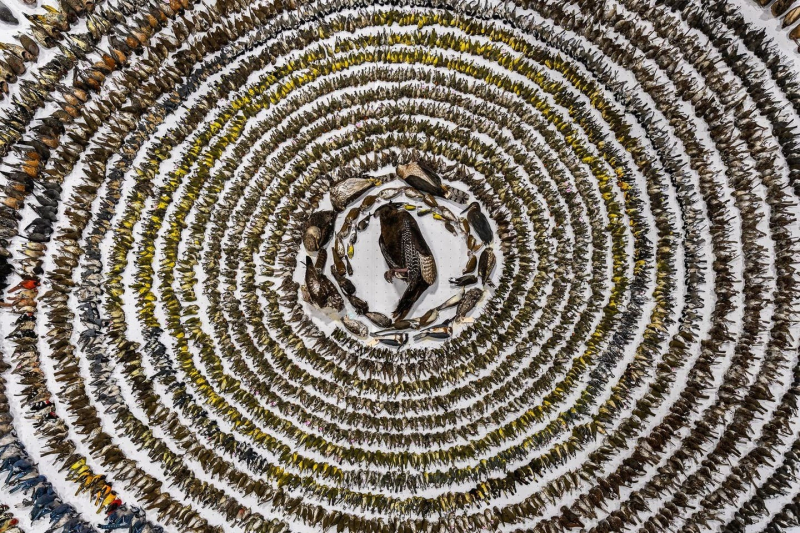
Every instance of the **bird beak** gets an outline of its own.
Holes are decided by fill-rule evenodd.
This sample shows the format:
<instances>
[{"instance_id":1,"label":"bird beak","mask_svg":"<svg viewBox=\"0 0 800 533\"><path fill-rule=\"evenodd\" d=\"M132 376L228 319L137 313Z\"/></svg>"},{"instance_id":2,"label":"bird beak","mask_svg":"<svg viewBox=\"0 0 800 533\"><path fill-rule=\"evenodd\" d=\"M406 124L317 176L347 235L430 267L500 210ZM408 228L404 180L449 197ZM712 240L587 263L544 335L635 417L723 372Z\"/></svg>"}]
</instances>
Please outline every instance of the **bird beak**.
<instances>
[{"instance_id":1,"label":"bird beak","mask_svg":"<svg viewBox=\"0 0 800 533\"><path fill-rule=\"evenodd\" d=\"M470 206L467 207L467 208L463 210L460 214L462 214L462 215L468 211L470 210Z\"/></svg>"}]
</instances>

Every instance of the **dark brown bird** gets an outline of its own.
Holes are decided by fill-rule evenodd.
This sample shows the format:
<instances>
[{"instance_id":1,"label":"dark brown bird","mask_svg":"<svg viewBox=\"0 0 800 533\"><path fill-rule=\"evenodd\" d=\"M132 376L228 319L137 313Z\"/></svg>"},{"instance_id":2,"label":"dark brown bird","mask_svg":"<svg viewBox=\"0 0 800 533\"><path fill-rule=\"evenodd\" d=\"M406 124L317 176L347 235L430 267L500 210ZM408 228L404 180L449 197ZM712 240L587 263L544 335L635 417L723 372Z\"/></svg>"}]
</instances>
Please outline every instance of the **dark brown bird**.
<instances>
[{"instance_id":1,"label":"dark brown bird","mask_svg":"<svg viewBox=\"0 0 800 533\"><path fill-rule=\"evenodd\" d=\"M412 187L422 192L447 199L459 203L464 203L466 196L464 192L444 185L440 177L434 169L422 161L408 163L404 165L398 165L396 171L397 175Z\"/></svg>"},{"instance_id":2,"label":"dark brown bird","mask_svg":"<svg viewBox=\"0 0 800 533\"><path fill-rule=\"evenodd\" d=\"M479 257L478 266L478 272L482 283L492 286L494 284L489 280L496 265L496 256L491 248L485 248Z\"/></svg>"},{"instance_id":3,"label":"dark brown bird","mask_svg":"<svg viewBox=\"0 0 800 533\"><path fill-rule=\"evenodd\" d=\"M486 244L492 243L493 237L493 232L488 219L482 212L478 202L472 202L462 213L462 214L466 213L466 217L469 223L479 238Z\"/></svg>"},{"instance_id":4,"label":"dark brown bird","mask_svg":"<svg viewBox=\"0 0 800 533\"><path fill-rule=\"evenodd\" d=\"M305 285L302 288L304 298L315 306L321 309L329 307L339 311L344 310L344 302L336 287L332 281L324 275L321 271L317 270L311 258L307 256L306 261Z\"/></svg>"},{"instance_id":5,"label":"dark brown bird","mask_svg":"<svg viewBox=\"0 0 800 533\"><path fill-rule=\"evenodd\" d=\"M326 210L313 212L305 222L304 229L303 243L308 252L317 252L328 243L333 233L336 216L335 211Z\"/></svg>"},{"instance_id":6,"label":"dark brown bird","mask_svg":"<svg viewBox=\"0 0 800 533\"><path fill-rule=\"evenodd\" d=\"M395 204L389 203L377 209L374 216L379 217L381 224L380 249L389 267L385 277L389 283L395 276L409 283L393 314L394 318L401 319L407 315L413 305L429 286L436 282L437 270L435 260L412 215Z\"/></svg>"}]
</instances>

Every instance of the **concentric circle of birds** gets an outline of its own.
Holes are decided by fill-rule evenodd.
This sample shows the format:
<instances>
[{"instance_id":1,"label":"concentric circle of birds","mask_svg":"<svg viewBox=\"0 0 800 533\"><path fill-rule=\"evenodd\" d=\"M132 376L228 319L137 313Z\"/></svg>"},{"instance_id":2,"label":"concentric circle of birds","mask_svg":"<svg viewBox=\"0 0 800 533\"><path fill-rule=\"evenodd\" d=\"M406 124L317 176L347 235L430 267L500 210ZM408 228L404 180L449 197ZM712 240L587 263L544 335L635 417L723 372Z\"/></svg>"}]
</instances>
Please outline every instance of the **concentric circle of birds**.
<instances>
[{"instance_id":1,"label":"concentric circle of birds","mask_svg":"<svg viewBox=\"0 0 800 533\"><path fill-rule=\"evenodd\" d=\"M301 271L303 282L300 288L303 300L321 310L330 310L347 331L363 339L372 337L370 344L401 348L411 341L444 341L452 337L454 328L471 319L470 315L484 296L484 291L493 286L492 278L497 266L494 231L479 202L473 201L466 205L468 193L444 182L437 171L422 160L397 166L396 172L378 176L363 175L346 178L334 184L328 194L331 209L318 210L309 214L303 223L303 244L306 255ZM378 247L386 268L383 277L390 285L396 279L404 282L405 288L391 314L370 308L370 303L357 294L352 263L360 235L365 233L374 218L379 226ZM417 302L426 292L434 290L440 273L433 250L443 242L430 243L419 223L430 220L440 221L448 233L463 240L466 253L458 275L446 281L459 290L417 316L410 316ZM450 267L454 264L451 245L446 255ZM456 214L444 204L461 206L460 214ZM373 298L380 289L373 284L368 289ZM375 263L376 257L367 257L361 263Z\"/></svg>"},{"instance_id":2,"label":"concentric circle of birds","mask_svg":"<svg viewBox=\"0 0 800 533\"><path fill-rule=\"evenodd\" d=\"M800 81L792 39L800 39L798 0L712 0L539 0L478 3L459 0L251 0L0 0L0 533L181 532L287 533L664 532L782 533L800 525Z\"/></svg>"}]
</instances>

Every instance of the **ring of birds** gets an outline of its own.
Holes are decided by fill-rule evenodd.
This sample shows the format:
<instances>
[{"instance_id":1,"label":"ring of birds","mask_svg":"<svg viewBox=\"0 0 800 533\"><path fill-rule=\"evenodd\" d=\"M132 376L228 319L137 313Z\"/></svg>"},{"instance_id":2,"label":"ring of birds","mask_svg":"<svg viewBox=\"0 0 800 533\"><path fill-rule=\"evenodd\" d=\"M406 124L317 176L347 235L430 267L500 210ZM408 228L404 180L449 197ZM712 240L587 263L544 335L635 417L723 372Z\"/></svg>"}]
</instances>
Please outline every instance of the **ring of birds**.
<instances>
[{"instance_id":1,"label":"ring of birds","mask_svg":"<svg viewBox=\"0 0 800 533\"><path fill-rule=\"evenodd\" d=\"M763 31L752 28L729 2L537 2L495 5L406 1L377 5L331 0L304 4L151 2L139 5L111 0L95 4L66 3L33 21L32 33L10 50L35 76L26 78L17 60L0 70L11 95L0 131L4 184L0 232L3 285L25 281L4 294L11 320L0 383L0 481L25 501L0 516L0 528L18 528L23 513L31 527L81 533L97 528L136 531L565 531L780 531L800 520L798 378L798 172L796 120L800 99L794 72ZM497 225L494 241L502 255L498 277L475 321L444 343L401 350L367 345L340 328L327 336L302 308L300 287L293 281L311 214L338 183L420 161L468 189ZM37 64L38 47L53 49L46 64Z\"/></svg>"},{"instance_id":2,"label":"ring of birds","mask_svg":"<svg viewBox=\"0 0 800 533\"><path fill-rule=\"evenodd\" d=\"M347 177L334 184L328 194L333 208L302 214L303 244L307 255L303 264L305 284L299 286L304 301L320 309L330 308L346 330L360 338L373 337L372 343L401 348L409 341L408 330L421 330L412 337L414 341L429 339L439 341L451 339L454 323L459 324L475 307L484 295L484 288L473 287L467 291L465 287L479 283L491 285L491 276L498 260L490 245L495 241L493 231L478 202L473 202L461 213L467 216L461 219L444 205L445 198L457 198L462 204L468 196L458 189L444 184L437 171L430 164L416 162L398 167L398 172L377 178L367 175ZM389 269L384 276L390 284L395 276L407 281L408 286L391 318L382 313L370 310L369 303L357 296L357 290L350 278L355 274L350 260L354 257L359 234L368 228L371 218L380 218L381 233L380 247ZM461 276L449 280L452 285L465 288L418 317L406 318L415 302L437 278L436 262L415 218L408 213L439 220L452 235L464 238L468 256ZM397 259L392 257L391 245L384 242L384 234L395 242ZM335 283L327 277L326 270L329 255L333 259L329 271ZM295 284L286 276L283 285L291 291ZM334 231L339 213L343 213L343 219L338 230ZM433 280L424 280L426 262ZM435 324L445 314L452 310L455 315ZM364 319L381 330L371 332ZM386 184L395 186L372 191L373 187ZM353 310L345 312L345 299ZM350 314L364 317L361 321ZM418 255L424 250L425 259ZM408 267L404 263L409 258Z\"/></svg>"}]
</instances>

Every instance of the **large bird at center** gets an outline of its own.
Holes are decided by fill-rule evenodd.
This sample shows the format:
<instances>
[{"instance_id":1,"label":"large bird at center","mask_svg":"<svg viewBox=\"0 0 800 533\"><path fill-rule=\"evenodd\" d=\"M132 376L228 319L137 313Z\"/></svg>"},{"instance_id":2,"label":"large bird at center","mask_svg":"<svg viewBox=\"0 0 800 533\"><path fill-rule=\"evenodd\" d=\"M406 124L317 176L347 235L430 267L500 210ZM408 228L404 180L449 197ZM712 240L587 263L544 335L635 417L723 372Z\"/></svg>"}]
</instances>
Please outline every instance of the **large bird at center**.
<instances>
[{"instance_id":1,"label":"large bird at center","mask_svg":"<svg viewBox=\"0 0 800 533\"><path fill-rule=\"evenodd\" d=\"M428 287L435 283L437 276L437 269L434 257L424 238L416 221L409 213L392 203L379 207L373 215L379 218L381 224L380 249L389 267L385 277L390 283L394 277L405 280L408 285L393 314L396 319L402 319L407 315L411 308Z\"/></svg>"}]
</instances>

